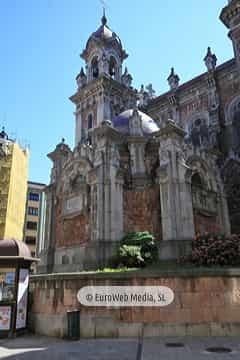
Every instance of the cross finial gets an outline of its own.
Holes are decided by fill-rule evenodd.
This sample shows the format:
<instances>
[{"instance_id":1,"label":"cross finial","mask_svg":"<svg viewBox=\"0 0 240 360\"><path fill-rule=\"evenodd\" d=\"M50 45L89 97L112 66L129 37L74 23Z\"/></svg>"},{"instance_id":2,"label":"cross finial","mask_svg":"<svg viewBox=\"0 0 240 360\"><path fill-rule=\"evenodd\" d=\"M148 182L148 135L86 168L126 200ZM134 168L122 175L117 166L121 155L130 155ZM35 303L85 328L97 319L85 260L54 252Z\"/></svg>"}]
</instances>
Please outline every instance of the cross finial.
<instances>
[{"instance_id":1,"label":"cross finial","mask_svg":"<svg viewBox=\"0 0 240 360\"><path fill-rule=\"evenodd\" d=\"M103 14L102 19L101 19L103 27L105 24L106 26L107 20L105 13L106 7L106 2L104 0L100 0L101 3L103 7Z\"/></svg>"}]
</instances>

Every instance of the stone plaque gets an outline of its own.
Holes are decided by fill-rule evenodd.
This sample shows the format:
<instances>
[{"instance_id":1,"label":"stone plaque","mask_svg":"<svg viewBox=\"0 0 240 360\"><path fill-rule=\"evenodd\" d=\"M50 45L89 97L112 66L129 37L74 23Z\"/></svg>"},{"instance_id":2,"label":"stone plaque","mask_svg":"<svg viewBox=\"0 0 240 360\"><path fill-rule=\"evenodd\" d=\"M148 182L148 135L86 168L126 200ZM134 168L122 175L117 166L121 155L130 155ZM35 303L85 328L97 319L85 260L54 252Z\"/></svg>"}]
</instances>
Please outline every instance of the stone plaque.
<instances>
[{"instance_id":1,"label":"stone plaque","mask_svg":"<svg viewBox=\"0 0 240 360\"><path fill-rule=\"evenodd\" d=\"M67 215L83 210L83 198L80 194L80 196L73 197L66 200L65 203L64 214Z\"/></svg>"}]
</instances>

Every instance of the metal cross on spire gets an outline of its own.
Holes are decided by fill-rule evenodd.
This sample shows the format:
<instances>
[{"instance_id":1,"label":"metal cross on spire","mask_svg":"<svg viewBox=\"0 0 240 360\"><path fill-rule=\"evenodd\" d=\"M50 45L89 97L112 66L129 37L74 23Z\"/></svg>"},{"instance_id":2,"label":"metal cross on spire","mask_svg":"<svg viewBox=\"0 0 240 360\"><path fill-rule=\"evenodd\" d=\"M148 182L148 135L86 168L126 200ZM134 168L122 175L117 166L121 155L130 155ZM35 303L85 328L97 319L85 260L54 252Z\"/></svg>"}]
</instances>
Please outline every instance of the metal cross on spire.
<instances>
[{"instance_id":1,"label":"metal cross on spire","mask_svg":"<svg viewBox=\"0 0 240 360\"><path fill-rule=\"evenodd\" d=\"M103 8L103 15L105 15L106 5L106 1L104 0L100 0L101 3Z\"/></svg>"},{"instance_id":2,"label":"metal cross on spire","mask_svg":"<svg viewBox=\"0 0 240 360\"><path fill-rule=\"evenodd\" d=\"M106 6L106 1L104 0L100 0L101 3L103 8L102 25L103 24L104 26L107 22L107 19L105 14Z\"/></svg>"}]
</instances>

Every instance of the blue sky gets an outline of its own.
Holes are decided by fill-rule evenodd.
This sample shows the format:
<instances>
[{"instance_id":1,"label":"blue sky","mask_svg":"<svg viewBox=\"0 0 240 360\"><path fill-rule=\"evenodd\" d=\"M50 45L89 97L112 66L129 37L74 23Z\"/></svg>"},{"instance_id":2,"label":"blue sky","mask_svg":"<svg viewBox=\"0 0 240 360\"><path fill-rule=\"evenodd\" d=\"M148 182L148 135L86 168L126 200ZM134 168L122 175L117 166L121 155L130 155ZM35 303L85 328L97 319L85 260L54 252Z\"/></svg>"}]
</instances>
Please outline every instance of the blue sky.
<instances>
[{"instance_id":1,"label":"blue sky","mask_svg":"<svg viewBox=\"0 0 240 360\"><path fill-rule=\"evenodd\" d=\"M29 180L48 183L51 163L46 156L62 138L72 147L74 140L74 106L68 99L76 90L75 78L83 64L79 56L90 34L98 28L102 14L102 8L99 0L0 0L0 126L4 125L8 133L23 144L30 144ZM206 70L202 59L206 53L207 46L211 46L218 58L219 64L233 57L232 43L227 36L227 30L218 18L222 7L227 4L227 0L177 0L173 1L157 0L140 1L132 0L108 0L106 13L109 25L120 37L129 56L125 63L133 77L133 85L138 89L142 83L146 85L152 83L158 95L168 89L166 80L173 65L181 79L181 84Z\"/></svg>"}]
</instances>

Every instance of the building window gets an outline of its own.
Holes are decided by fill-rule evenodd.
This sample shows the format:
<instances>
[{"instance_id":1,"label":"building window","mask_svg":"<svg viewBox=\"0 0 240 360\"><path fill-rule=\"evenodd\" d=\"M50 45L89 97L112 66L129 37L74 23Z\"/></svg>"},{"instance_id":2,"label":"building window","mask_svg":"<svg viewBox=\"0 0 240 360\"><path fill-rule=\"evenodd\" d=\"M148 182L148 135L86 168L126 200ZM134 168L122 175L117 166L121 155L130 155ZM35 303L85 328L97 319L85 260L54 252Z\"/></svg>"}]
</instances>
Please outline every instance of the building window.
<instances>
[{"instance_id":1,"label":"building window","mask_svg":"<svg viewBox=\"0 0 240 360\"><path fill-rule=\"evenodd\" d=\"M32 207L28 207L28 215L38 216L38 208Z\"/></svg>"},{"instance_id":2,"label":"building window","mask_svg":"<svg viewBox=\"0 0 240 360\"><path fill-rule=\"evenodd\" d=\"M27 221L27 227L26 225L27 229L32 230L37 230L37 222Z\"/></svg>"},{"instance_id":3,"label":"building window","mask_svg":"<svg viewBox=\"0 0 240 360\"><path fill-rule=\"evenodd\" d=\"M29 200L34 201L39 201L39 194L38 193L34 193L30 192L29 195Z\"/></svg>"},{"instance_id":4,"label":"building window","mask_svg":"<svg viewBox=\"0 0 240 360\"><path fill-rule=\"evenodd\" d=\"M195 173L192 177L192 186L203 187L202 179L201 178L199 174L197 173Z\"/></svg>"},{"instance_id":5,"label":"building window","mask_svg":"<svg viewBox=\"0 0 240 360\"><path fill-rule=\"evenodd\" d=\"M98 61L97 57L93 57L95 58L92 60L92 74L93 78L98 78L99 74L99 68Z\"/></svg>"},{"instance_id":6,"label":"building window","mask_svg":"<svg viewBox=\"0 0 240 360\"><path fill-rule=\"evenodd\" d=\"M35 245L36 243L36 237L28 236L26 236L25 240L26 244L31 245Z\"/></svg>"},{"instance_id":7,"label":"building window","mask_svg":"<svg viewBox=\"0 0 240 360\"><path fill-rule=\"evenodd\" d=\"M89 114L88 117L88 129L92 129L93 125L93 118L92 114Z\"/></svg>"},{"instance_id":8,"label":"building window","mask_svg":"<svg viewBox=\"0 0 240 360\"><path fill-rule=\"evenodd\" d=\"M109 64L109 72L110 76L114 79L116 79L116 74L117 70L116 72L117 64L115 58L112 56L111 56Z\"/></svg>"}]
</instances>

